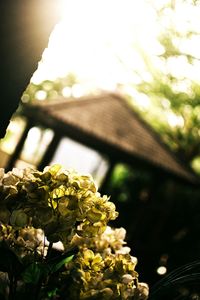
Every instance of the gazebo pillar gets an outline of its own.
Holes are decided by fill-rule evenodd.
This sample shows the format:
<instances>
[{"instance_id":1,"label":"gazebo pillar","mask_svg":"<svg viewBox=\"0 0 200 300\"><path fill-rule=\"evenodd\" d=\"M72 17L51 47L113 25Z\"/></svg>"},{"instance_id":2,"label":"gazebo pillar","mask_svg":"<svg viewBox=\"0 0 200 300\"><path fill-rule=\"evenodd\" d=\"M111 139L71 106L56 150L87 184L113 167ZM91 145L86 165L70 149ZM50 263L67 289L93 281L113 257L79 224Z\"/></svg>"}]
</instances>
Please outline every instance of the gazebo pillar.
<instances>
[{"instance_id":1,"label":"gazebo pillar","mask_svg":"<svg viewBox=\"0 0 200 300\"><path fill-rule=\"evenodd\" d=\"M17 145L14 152L10 157L9 161L7 162L5 170L6 170L6 172L10 171L14 166L18 158L19 160L20 155L24 145L26 139L29 131L33 126L33 124L32 120L27 120L27 122L25 128Z\"/></svg>"},{"instance_id":2,"label":"gazebo pillar","mask_svg":"<svg viewBox=\"0 0 200 300\"><path fill-rule=\"evenodd\" d=\"M38 166L37 165L38 170L43 170L50 162L53 157L54 154L59 144L59 143L63 137L64 136L58 133L54 132L54 136L52 140L47 148L47 149Z\"/></svg>"}]
</instances>

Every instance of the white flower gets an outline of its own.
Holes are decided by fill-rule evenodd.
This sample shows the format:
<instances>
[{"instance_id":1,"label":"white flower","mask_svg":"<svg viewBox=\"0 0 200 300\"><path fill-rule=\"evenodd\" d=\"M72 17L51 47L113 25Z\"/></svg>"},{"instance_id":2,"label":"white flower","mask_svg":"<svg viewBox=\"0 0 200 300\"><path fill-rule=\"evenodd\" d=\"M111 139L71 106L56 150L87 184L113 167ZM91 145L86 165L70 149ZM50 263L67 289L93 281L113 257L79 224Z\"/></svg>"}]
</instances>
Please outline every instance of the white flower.
<instances>
[{"instance_id":1,"label":"white flower","mask_svg":"<svg viewBox=\"0 0 200 300\"><path fill-rule=\"evenodd\" d=\"M116 251L116 254L125 254L123 255L128 254L129 254L131 250L131 248L126 246L127 247L123 247Z\"/></svg>"},{"instance_id":2,"label":"white flower","mask_svg":"<svg viewBox=\"0 0 200 300\"><path fill-rule=\"evenodd\" d=\"M128 284L133 281L134 277L133 279L132 275L128 274L126 274L122 276L122 282L126 284Z\"/></svg>"}]
</instances>

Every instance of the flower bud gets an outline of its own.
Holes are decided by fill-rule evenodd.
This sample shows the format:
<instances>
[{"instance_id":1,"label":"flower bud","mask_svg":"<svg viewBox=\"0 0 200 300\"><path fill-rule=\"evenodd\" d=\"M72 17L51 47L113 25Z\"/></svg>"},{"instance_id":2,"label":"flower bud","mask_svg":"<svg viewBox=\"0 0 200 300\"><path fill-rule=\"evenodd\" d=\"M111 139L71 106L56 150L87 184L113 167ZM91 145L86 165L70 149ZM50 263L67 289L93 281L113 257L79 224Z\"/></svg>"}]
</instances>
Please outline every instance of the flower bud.
<instances>
[{"instance_id":1,"label":"flower bud","mask_svg":"<svg viewBox=\"0 0 200 300\"><path fill-rule=\"evenodd\" d=\"M11 225L18 227L25 227L28 223L28 216L26 214L23 210L16 210L14 211L13 211L11 215L10 220Z\"/></svg>"},{"instance_id":2,"label":"flower bud","mask_svg":"<svg viewBox=\"0 0 200 300\"><path fill-rule=\"evenodd\" d=\"M131 281L135 278L131 277L133 276L129 274L126 274L122 276L122 282L125 284L129 284L127 283L133 282Z\"/></svg>"}]
</instances>

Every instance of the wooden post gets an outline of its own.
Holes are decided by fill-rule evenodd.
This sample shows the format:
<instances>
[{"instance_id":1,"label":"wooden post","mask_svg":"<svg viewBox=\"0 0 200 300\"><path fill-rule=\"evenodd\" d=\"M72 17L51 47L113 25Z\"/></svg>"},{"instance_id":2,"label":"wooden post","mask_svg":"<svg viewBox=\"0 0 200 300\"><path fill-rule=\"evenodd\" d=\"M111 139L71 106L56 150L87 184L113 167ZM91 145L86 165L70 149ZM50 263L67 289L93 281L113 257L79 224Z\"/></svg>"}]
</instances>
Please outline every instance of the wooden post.
<instances>
[{"instance_id":1,"label":"wooden post","mask_svg":"<svg viewBox=\"0 0 200 300\"><path fill-rule=\"evenodd\" d=\"M32 126L33 126L31 121L29 120L27 120L27 123L25 128L17 145L14 152L11 156L5 168L6 172L10 171L14 166L16 161L20 156L20 154L22 150L26 139L29 131Z\"/></svg>"},{"instance_id":2,"label":"wooden post","mask_svg":"<svg viewBox=\"0 0 200 300\"><path fill-rule=\"evenodd\" d=\"M58 145L63 136L57 133L54 133L54 136L47 149L45 153L37 167L39 171L40 170L43 170L44 168L45 167L50 163L51 159L52 159L57 147L58 147Z\"/></svg>"},{"instance_id":3,"label":"wooden post","mask_svg":"<svg viewBox=\"0 0 200 300\"><path fill-rule=\"evenodd\" d=\"M111 176L115 166L115 162L114 161L110 161L108 162L109 164L109 168L106 174L100 187L99 190L102 193L106 193L109 186Z\"/></svg>"}]
</instances>

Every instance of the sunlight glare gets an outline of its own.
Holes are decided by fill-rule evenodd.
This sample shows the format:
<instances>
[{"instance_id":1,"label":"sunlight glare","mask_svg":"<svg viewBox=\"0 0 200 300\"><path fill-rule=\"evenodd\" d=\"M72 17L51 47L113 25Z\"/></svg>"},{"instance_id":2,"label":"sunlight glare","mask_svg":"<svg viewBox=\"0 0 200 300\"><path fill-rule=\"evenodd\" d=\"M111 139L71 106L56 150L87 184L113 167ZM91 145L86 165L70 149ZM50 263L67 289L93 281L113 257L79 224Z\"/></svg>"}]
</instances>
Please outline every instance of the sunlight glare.
<instances>
[{"instance_id":1,"label":"sunlight glare","mask_svg":"<svg viewBox=\"0 0 200 300\"><path fill-rule=\"evenodd\" d=\"M178 116L173 113L167 113L167 120L170 126L173 127L183 127L184 125L184 120L182 116Z\"/></svg>"},{"instance_id":2,"label":"sunlight glare","mask_svg":"<svg viewBox=\"0 0 200 300\"><path fill-rule=\"evenodd\" d=\"M45 80L53 80L74 74L79 84L72 87L64 87L62 93L63 97L78 97L98 90L119 92L124 91L135 84L152 81L151 72L147 71L146 58L148 58L152 68L159 70L160 74L171 75L181 82L172 84L174 92L183 92L191 94L191 85L187 83L187 78L195 82L199 82L200 56L200 35L190 37L183 39L178 35L171 40L175 48L179 49L185 54L179 57L172 56L166 60L161 57L165 50L158 40L159 34L167 28L173 27L182 34L189 30L196 32L200 26L200 7L190 5L183 1L177 1L172 10L168 4L163 10L163 17L158 20L155 9L159 9L169 2L164 0L142 0L138 1L128 0L62 0L61 19L50 36L48 48L44 52L38 67L31 80L32 83L39 84ZM183 121L173 117L169 115L168 122L174 126L182 126ZM138 105L145 109L149 107L149 100L137 97ZM189 62L186 54L198 57ZM44 95L38 94L38 99L46 99Z\"/></svg>"},{"instance_id":3,"label":"sunlight glare","mask_svg":"<svg viewBox=\"0 0 200 300\"><path fill-rule=\"evenodd\" d=\"M65 86L62 90L62 95L67 98L71 96L72 95L72 91L71 87L66 86L66 88Z\"/></svg>"},{"instance_id":4,"label":"sunlight glare","mask_svg":"<svg viewBox=\"0 0 200 300\"><path fill-rule=\"evenodd\" d=\"M35 94L35 98L38 100L45 100L47 96L47 92L43 90L38 90Z\"/></svg>"},{"instance_id":5,"label":"sunlight glare","mask_svg":"<svg viewBox=\"0 0 200 300\"><path fill-rule=\"evenodd\" d=\"M125 0L87 0L83 1L79 0L62 0L62 18L59 24L55 28L50 37L48 48L44 51L43 56L38 68L30 81L37 84L43 80L53 80L59 77L64 77L70 73L75 74L79 81L92 83L90 87L113 91L117 89L117 85L131 82L133 74L132 69L144 69L144 63L136 48L134 51L134 45L139 45L139 48L148 48L151 53L157 54L162 52L162 48L159 44L154 42L159 30L155 20L155 12L146 0L139 1Z\"/></svg>"}]
</instances>

